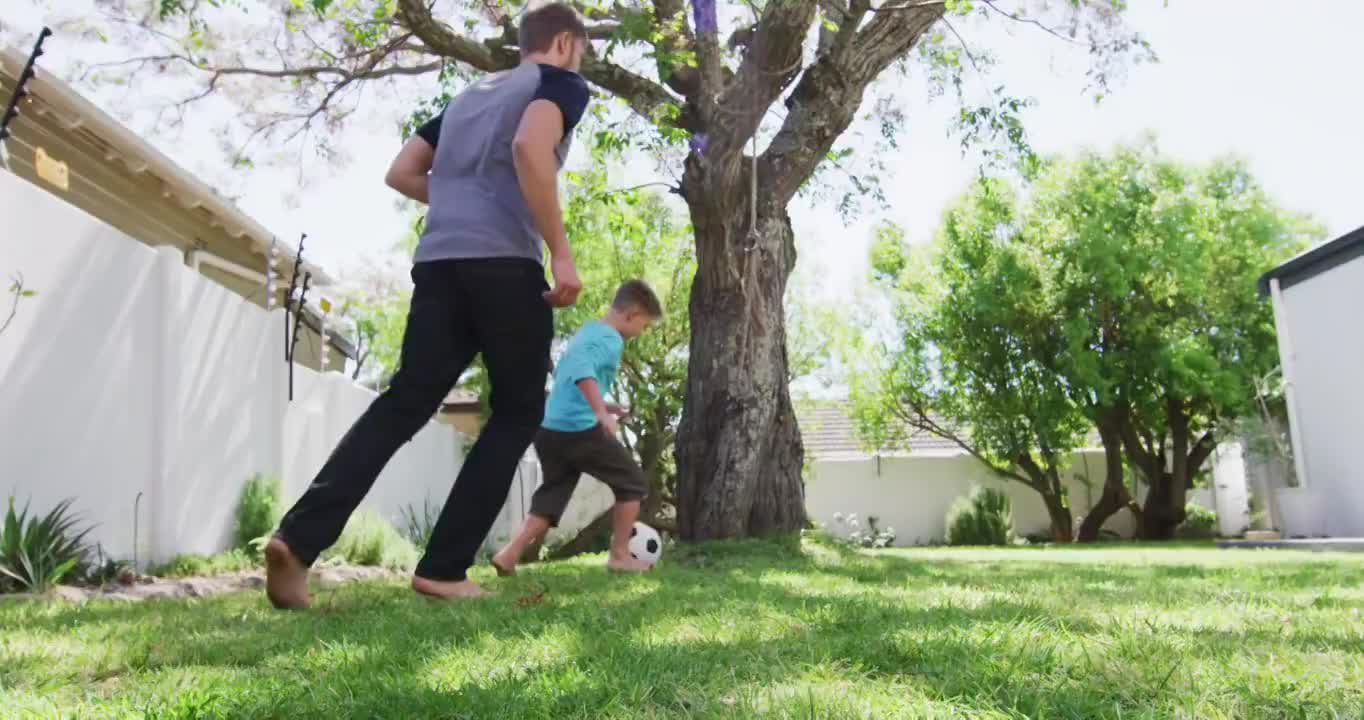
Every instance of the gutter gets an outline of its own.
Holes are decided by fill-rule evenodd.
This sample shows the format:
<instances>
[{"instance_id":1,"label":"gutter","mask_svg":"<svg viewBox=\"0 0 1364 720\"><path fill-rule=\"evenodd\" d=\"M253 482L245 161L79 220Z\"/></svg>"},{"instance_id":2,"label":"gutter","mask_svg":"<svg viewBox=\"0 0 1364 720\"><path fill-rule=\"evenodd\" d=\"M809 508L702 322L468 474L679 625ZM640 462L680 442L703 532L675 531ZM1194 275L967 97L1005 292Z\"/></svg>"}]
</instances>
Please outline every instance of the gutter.
<instances>
[{"instance_id":1,"label":"gutter","mask_svg":"<svg viewBox=\"0 0 1364 720\"><path fill-rule=\"evenodd\" d=\"M249 239L252 249L268 258L274 235L258 222L224 199L213 189L75 91L66 83L40 67L35 67L34 76L27 86L30 101L36 100L48 108L33 108L36 115L50 114L49 108L61 116L58 122L68 133L82 128L111 147L103 159L107 162L118 161L134 174L150 173L164 184L163 194L187 209L201 208L214 217L210 224L220 226L232 237ZM12 48L0 48L0 68L10 77L20 71L28 58ZM305 261L302 266L303 271L312 273L314 282L321 286L333 284L335 280L313 262ZM280 270L280 275L291 273L297 248L281 240L279 249L285 269Z\"/></svg>"}]
</instances>

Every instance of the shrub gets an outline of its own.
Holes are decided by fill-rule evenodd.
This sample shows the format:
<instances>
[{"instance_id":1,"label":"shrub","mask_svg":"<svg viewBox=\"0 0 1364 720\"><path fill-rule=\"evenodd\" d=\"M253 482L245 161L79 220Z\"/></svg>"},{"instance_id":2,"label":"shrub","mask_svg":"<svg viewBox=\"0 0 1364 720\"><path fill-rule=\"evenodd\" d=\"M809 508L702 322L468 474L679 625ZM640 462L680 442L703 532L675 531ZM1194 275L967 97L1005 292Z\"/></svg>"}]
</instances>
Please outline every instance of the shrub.
<instances>
[{"instance_id":1,"label":"shrub","mask_svg":"<svg viewBox=\"0 0 1364 720\"><path fill-rule=\"evenodd\" d=\"M946 515L947 544L956 546L971 545L1010 545L1013 538L1013 521L1010 501L1005 493L995 489L977 486L968 495L957 499Z\"/></svg>"},{"instance_id":2,"label":"shrub","mask_svg":"<svg viewBox=\"0 0 1364 720\"><path fill-rule=\"evenodd\" d=\"M247 552L255 552L253 541L270 534L276 527L282 515L281 502L281 485L279 479L273 476L257 475L248 480L243 488L236 513L232 548Z\"/></svg>"},{"instance_id":3,"label":"shrub","mask_svg":"<svg viewBox=\"0 0 1364 720\"><path fill-rule=\"evenodd\" d=\"M401 511L403 525L402 530L403 535L417 548L422 549L427 547L439 515L439 508L431 505L428 500L424 498L422 507L419 511L415 505L404 506Z\"/></svg>"},{"instance_id":4,"label":"shrub","mask_svg":"<svg viewBox=\"0 0 1364 720\"><path fill-rule=\"evenodd\" d=\"M353 514L336 543L325 553L324 557L341 559L350 564L383 567L396 570L411 570L415 565L419 555L418 549L389 522L377 513L364 511Z\"/></svg>"},{"instance_id":5,"label":"shrub","mask_svg":"<svg viewBox=\"0 0 1364 720\"><path fill-rule=\"evenodd\" d=\"M89 551L84 539L92 528L78 529L79 518L70 511L71 499L61 501L45 516L30 515L27 503L22 512L15 513L14 500L11 496L0 534L0 590L24 589L33 592L45 592L52 586L75 574L84 563Z\"/></svg>"},{"instance_id":6,"label":"shrub","mask_svg":"<svg viewBox=\"0 0 1364 720\"><path fill-rule=\"evenodd\" d=\"M1186 518L1176 531L1178 537L1186 539L1211 539L1217 536L1217 517L1214 511L1193 503L1188 503L1185 508Z\"/></svg>"},{"instance_id":7,"label":"shrub","mask_svg":"<svg viewBox=\"0 0 1364 720\"><path fill-rule=\"evenodd\" d=\"M254 569L260 566L259 554L252 550L235 548L227 552L211 556L199 554L182 554L174 556L168 563L148 569L148 574L159 577L197 577L217 575Z\"/></svg>"},{"instance_id":8,"label":"shrub","mask_svg":"<svg viewBox=\"0 0 1364 720\"><path fill-rule=\"evenodd\" d=\"M96 557L94 561L81 567L79 573L82 583L89 586L101 586L115 582L124 582L136 576L136 569L132 562L121 560L105 555L101 546L97 544L95 550Z\"/></svg>"}]
</instances>

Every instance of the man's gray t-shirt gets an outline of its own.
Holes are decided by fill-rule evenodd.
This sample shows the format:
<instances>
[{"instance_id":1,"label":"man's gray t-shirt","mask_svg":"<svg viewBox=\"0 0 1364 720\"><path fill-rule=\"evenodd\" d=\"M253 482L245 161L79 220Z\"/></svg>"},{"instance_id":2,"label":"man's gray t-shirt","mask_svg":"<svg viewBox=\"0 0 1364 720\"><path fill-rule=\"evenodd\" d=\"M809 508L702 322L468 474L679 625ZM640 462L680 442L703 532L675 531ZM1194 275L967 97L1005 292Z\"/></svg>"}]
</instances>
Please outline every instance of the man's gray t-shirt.
<instances>
[{"instance_id":1,"label":"man's gray t-shirt","mask_svg":"<svg viewBox=\"0 0 1364 720\"><path fill-rule=\"evenodd\" d=\"M565 133L555 151L560 168L564 164L571 144L572 132L584 112L589 95L585 81L576 73L551 65L524 62L518 67L486 76L454 97L442 112L418 129L417 133L436 149L429 179L429 205L424 229L414 257L415 262L457 259L498 258L524 258L543 263L543 239L534 222L521 191L513 161L512 142L526 108L537 99L553 101L563 114Z\"/></svg>"}]
</instances>

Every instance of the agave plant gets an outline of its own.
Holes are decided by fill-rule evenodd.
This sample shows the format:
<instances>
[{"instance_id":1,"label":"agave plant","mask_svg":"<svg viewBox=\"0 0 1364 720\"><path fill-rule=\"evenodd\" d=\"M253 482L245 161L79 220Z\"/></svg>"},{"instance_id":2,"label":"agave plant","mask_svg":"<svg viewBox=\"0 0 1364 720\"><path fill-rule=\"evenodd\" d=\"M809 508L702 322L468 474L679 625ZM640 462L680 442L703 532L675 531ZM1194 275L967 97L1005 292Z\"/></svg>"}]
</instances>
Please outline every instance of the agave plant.
<instances>
[{"instance_id":1,"label":"agave plant","mask_svg":"<svg viewBox=\"0 0 1364 720\"><path fill-rule=\"evenodd\" d=\"M89 551L85 539L92 528L78 529L79 518L70 511L71 499L63 500L44 516L30 515L28 504L17 514L11 496L0 535L0 580L32 592L43 592L75 572L84 561Z\"/></svg>"}]
</instances>

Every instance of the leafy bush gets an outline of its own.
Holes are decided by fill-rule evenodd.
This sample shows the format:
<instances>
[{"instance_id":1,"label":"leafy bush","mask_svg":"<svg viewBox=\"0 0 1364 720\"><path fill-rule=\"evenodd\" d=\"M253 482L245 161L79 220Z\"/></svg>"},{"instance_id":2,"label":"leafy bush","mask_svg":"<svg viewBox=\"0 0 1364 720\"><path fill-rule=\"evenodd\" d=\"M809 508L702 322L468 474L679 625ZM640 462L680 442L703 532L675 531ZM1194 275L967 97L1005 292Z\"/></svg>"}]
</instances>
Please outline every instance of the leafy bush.
<instances>
[{"instance_id":1,"label":"leafy bush","mask_svg":"<svg viewBox=\"0 0 1364 720\"><path fill-rule=\"evenodd\" d=\"M440 508L431 505L425 498L419 511L415 505L404 506L401 511L403 524L402 533L414 546L420 549L426 549L438 518Z\"/></svg>"},{"instance_id":2,"label":"leafy bush","mask_svg":"<svg viewBox=\"0 0 1364 720\"><path fill-rule=\"evenodd\" d=\"M132 562L117 559L105 555L101 546L96 544L96 558L93 562L81 567L79 573L82 583L89 586L101 586L115 582L124 582L136 576L136 569Z\"/></svg>"},{"instance_id":3,"label":"leafy bush","mask_svg":"<svg viewBox=\"0 0 1364 720\"><path fill-rule=\"evenodd\" d=\"M227 552L211 556L199 554L186 554L176 555L168 563L148 569L148 574L158 577L197 577L217 575L250 570L260 567L261 563L258 552L235 548Z\"/></svg>"},{"instance_id":4,"label":"leafy bush","mask_svg":"<svg viewBox=\"0 0 1364 720\"><path fill-rule=\"evenodd\" d=\"M32 592L45 592L52 586L75 574L85 561L90 550L84 540L92 528L78 529L79 518L70 511L71 499L61 501L45 516L30 515L27 503L22 512L15 513L14 500L11 496L0 534L0 590L22 589Z\"/></svg>"},{"instance_id":5,"label":"leafy bush","mask_svg":"<svg viewBox=\"0 0 1364 720\"><path fill-rule=\"evenodd\" d=\"M1214 511L1193 503L1188 503L1185 508L1186 518L1176 531L1178 537L1186 539L1211 539L1217 536L1217 517Z\"/></svg>"},{"instance_id":6,"label":"leafy bush","mask_svg":"<svg viewBox=\"0 0 1364 720\"><path fill-rule=\"evenodd\" d=\"M947 544L957 546L1010 545L1014 536L1011 503L1004 492L995 489L977 486L966 496L957 499L948 511L946 518Z\"/></svg>"},{"instance_id":7,"label":"leafy bush","mask_svg":"<svg viewBox=\"0 0 1364 720\"><path fill-rule=\"evenodd\" d=\"M892 546L897 536L893 528L878 528L879 520L876 516L867 515L867 527L863 529L860 521L855 513L845 516L838 512L834 516L835 522L846 528L846 535L842 537L845 542L854 546L864 548L883 548Z\"/></svg>"},{"instance_id":8,"label":"leafy bush","mask_svg":"<svg viewBox=\"0 0 1364 720\"><path fill-rule=\"evenodd\" d=\"M236 513L233 541L233 548L247 552L255 552L253 541L270 534L274 530L282 516L281 501L281 483L277 477L261 475L256 475L249 480L243 488Z\"/></svg>"},{"instance_id":9,"label":"leafy bush","mask_svg":"<svg viewBox=\"0 0 1364 720\"><path fill-rule=\"evenodd\" d=\"M396 570L412 570L418 559L420 551L387 520L373 512L363 511L352 515L336 544L324 553L324 557L341 559L350 564L383 567Z\"/></svg>"}]
</instances>

